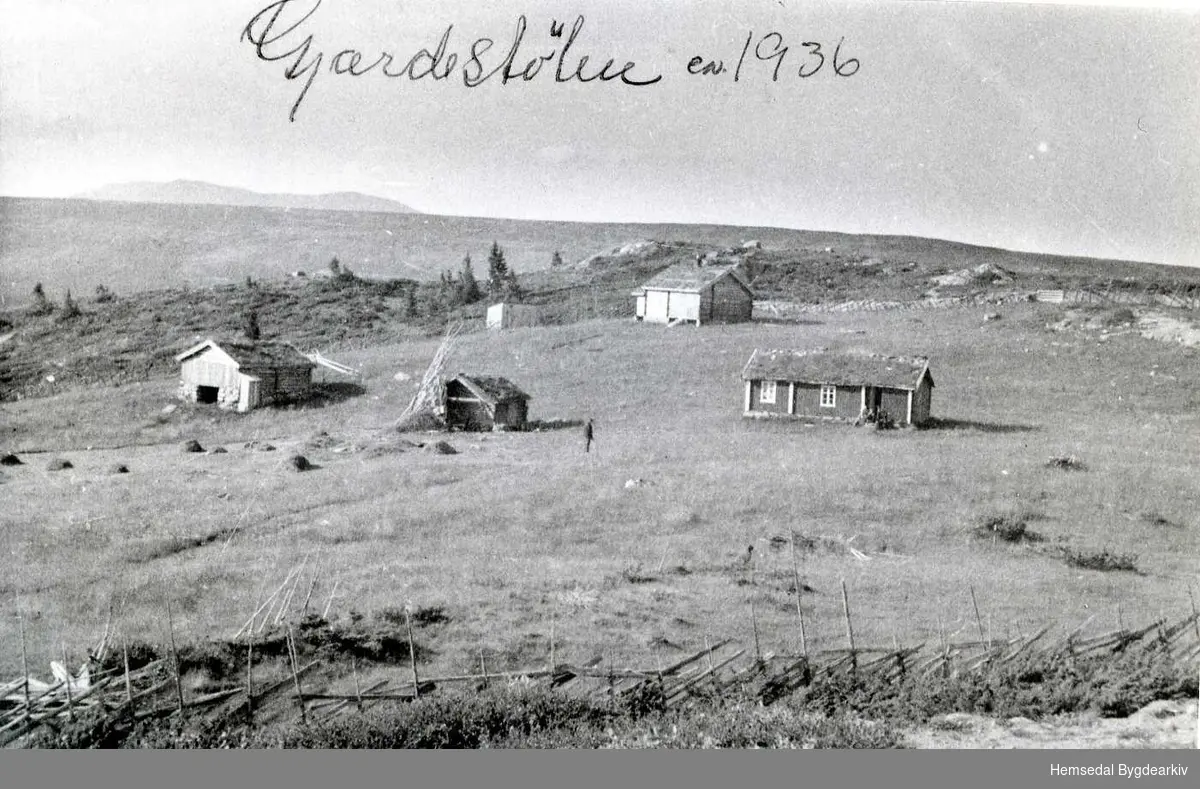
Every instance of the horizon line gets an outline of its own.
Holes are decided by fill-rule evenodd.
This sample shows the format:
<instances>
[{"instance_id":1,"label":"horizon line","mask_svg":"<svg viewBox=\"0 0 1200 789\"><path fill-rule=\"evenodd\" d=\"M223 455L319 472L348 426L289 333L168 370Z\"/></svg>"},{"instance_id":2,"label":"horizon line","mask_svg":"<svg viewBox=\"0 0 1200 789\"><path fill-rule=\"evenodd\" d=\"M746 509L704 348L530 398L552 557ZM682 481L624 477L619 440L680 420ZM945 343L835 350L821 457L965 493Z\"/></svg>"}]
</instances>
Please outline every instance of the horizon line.
<instances>
[{"instance_id":1,"label":"horizon line","mask_svg":"<svg viewBox=\"0 0 1200 789\"><path fill-rule=\"evenodd\" d=\"M341 194L353 194L382 200L406 207L409 211L378 211L349 208L315 208L205 202L126 200L110 198L89 197L82 193L64 196L22 195L0 192L0 199L47 200L66 200L137 205L217 206L239 208L254 208L273 211L321 211L433 218L438 217L552 224L558 223L602 225L635 225L655 227L700 227L762 229L862 237L920 239L1020 254L1182 268L1200 268L1200 264L1174 263L1158 260L1100 256L1077 253L1029 249L1012 246L1001 246L939 235L933 236L908 233L853 231L774 224L741 224L679 220L657 221L641 221L614 219L589 220L584 219L536 218L424 211L400 200L357 190L341 190L329 192L262 192L248 188L186 178L178 178L165 181L130 181L107 184L100 187L139 183L148 184L169 184L175 182L186 182L244 191L263 196L317 197Z\"/></svg>"}]
</instances>

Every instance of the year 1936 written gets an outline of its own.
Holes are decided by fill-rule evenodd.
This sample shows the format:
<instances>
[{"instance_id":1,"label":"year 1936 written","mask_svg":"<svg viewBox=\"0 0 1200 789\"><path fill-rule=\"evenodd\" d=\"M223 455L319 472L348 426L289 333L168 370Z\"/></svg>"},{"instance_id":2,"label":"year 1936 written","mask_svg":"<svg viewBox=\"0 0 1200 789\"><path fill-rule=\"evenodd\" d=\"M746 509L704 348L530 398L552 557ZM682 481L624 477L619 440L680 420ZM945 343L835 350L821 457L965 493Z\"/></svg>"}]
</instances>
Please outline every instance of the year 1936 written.
<instances>
[{"instance_id":1,"label":"year 1936 written","mask_svg":"<svg viewBox=\"0 0 1200 789\"><path fill-rule=\"evenodd\" d=\"M773 62L773 66L767 66L773 83L793 72L798 78L805 79L815 76L821 71L840 77L851 77L858 73L861 65L859 59L843 55L844 37L840 39L829 54L825 45L817 41L802 41L799 46L804 50L797 50L786 45L784 35L778 32L772 32L757 38L751 30L747 35L739 57L732 70L734 82L739 82L744 70L748 75L756 62L769 63ZM727 74L730 70L723 60L697 55L688 61L687 70L689 74L717 76Z\"/></svg>"}]
</instances>

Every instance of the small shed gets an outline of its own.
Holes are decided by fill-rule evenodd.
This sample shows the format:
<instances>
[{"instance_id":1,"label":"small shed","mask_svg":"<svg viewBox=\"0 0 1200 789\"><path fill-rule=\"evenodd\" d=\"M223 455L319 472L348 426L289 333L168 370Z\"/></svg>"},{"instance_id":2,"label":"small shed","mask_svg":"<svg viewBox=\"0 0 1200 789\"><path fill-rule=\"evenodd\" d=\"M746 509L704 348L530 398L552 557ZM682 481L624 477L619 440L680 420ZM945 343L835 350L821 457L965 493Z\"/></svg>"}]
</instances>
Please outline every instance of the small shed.
<instances>
[{"instance_id":1,"label":"small shed","mask_svg":"<svg viewBox=\"0 0 1200 789\"><path fill-rule=\"evenodd\" d=\"M505 377L486 377L461 374L445 382L443 412L447 427L468 430L519 430L525 427L528 417L528 401L532 398Z\"/></svg>"},{"instance_id":2,"label":"small shed","mask_svg":"<svg viewBox=\"0 0 1200 789\"><path fill-rule=\"evenodd\" d=\"M786 417L855 420L869 410L886 411L898 425L920 426L929 420L934 383L926 357L898 357L859 352L832 352L825 350L768 350L756 349L746 365L741 376L744 382L744 415L752 417Z\"/></svg>"},{"instance_id":3,"label":"small shed","mask_svg":"<svg viewBox=\"0 0 1200 789\"><path fill-rule=\"evenodd\" d=\"M490 306L487 311L486 325L489 330L500 330L512 328L538 326L541 322L541 311L538 306L532 305L501 302Z\"/></svg>"},{"instance_id":4,"label":"small shed","mask_svg":"<svg viewBox=\"0 0 1200 789\"><path fill-rule=\"evenodd\" d=\"M676 264L664 270L632 292L635 302L635 316L638 321L671 325L683 322L696 324L748 322L751 318L754 294L746 282L738 264L704 264L700 258L693 262Z\"/></svg>"},{"instance_id":5,"label":"small shed","mask_svg":"<svg viewBox=\"0 0 1200 789\"><path fill-rule=\"evenodd\" d=\"M180 398L191 402L215 404L222 408L245 412L261 406L280 404L305 399L311 393L314 362L295 348L284 343L235 340L217 342L211 338L175 356L181 365Z\"/></svg>"}]
</instances>

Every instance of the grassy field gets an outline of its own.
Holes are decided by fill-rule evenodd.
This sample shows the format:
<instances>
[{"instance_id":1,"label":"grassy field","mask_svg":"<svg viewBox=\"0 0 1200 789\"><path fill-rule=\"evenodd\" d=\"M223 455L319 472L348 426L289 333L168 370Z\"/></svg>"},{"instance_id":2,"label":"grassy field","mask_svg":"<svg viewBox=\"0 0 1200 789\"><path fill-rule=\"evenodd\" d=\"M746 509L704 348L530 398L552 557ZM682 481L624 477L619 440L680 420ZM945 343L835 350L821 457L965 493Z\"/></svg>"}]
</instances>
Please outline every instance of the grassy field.
<instances>
[{"instance_id":1,"label":"grassy field","mask_svg":"<svg viewBox=\"0 0 1200 789\"><path fill-rule=\"evenodd\" d=\"M21 660L15 613L25 612L30 656L35 666L96 641L115 599L114 628L131 639L165 638L167 597L173 602L176 636L184 641L230 636L304 557L319 574L313 605L323 608L336 581L330 615L373 614L405 605L443 608L448 621L422 631L428 673L474 670L483 647L497 670L545 662L552 629L560 659L652 664L725 636L751 644L755 618L764 650L795 653L798 643L787 536L797 534L810 650L845 646L840 581L846 581L858 645L905 643L976 633L972 586L983 622L998 635L1055 621L1068 629L1094 616L1099 630L1187 612L1200 538L1194 512L1200 489L1193 460L1200 427L1196 352L1127 335L1048 331L1061 308L1030 304L1003 309L1003 319L985 322L975 309L831 314L805 324L666 329L616 320L465 336L447 370L509 376L533 395L533 419L595 419L598 446L585 455L579 429L448 437L460 454L443 456L396 442L388 429L415 389L396 372L419 378L437 339L348 351L338 357L365 370L365 393L318 407L229 415L172 404L175 379L157 379L135 386L82 388L49 398L0 404L1 449L20 453L26 465L0 469L3 618L0 623L0 677L16 674ZM937 430L883 432L844 426L744 422L740 371L753 348L820 345L931 355ZM1010 544L974 536L979 523L999 515L1020 516L1043 542ZM1063 548L1135 556L1136 573L1071 568L1056 553ZM1083 471L1046 467L1048 456L1072 454L1084 461ZM179 444L192 437L227 454L183 454ZM285 461L298 451L319 467L296 474ZM332 445L380 446L392 451L334 452ZM73 469L48 471L48 460L70 459ZM755 545L754 584L742 558ZM271 453L244 448L255 439L278 447Z\"/></svg>"}]
</instances>

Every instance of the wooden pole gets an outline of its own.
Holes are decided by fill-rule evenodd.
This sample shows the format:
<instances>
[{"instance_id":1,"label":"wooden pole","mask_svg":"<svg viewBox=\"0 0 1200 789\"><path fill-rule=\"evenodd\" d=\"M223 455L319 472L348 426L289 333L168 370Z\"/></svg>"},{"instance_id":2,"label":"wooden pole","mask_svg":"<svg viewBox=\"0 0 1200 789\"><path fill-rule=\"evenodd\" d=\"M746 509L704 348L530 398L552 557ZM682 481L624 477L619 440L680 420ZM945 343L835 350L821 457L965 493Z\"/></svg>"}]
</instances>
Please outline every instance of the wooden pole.
<instances>
[{"instance_id":1,"label":"wooden pole","mask_svg":"<svg viewBox=\"0 0 1200 789\"><path fill-rule=\"evenodd\" d=\"M64 644L60 642L62 661L66 674L65 684L68 707L68 716L71 721L75 720L73 705L73 699L71 685L71 673Z\"/></svg>"},{"instance_id":2,"label":"wooden pole","mask_svg":"<svg viewBox=\"0 0 1200 789\"><path fill-rule=\"evenodd\" d=\"M18 615L21 645L23 681L25 712L25 718L27 722L31 714L30 700L30 692L28 664L26 638L23 620L23 616L19 610Z\"/></svg>"},{"instance_id":3,"label":"wooden pole","mask_svg":"<svg viewBox=\"0 0 1200 789\"><path fill-rule=\"evenodd\" d=\"M949 651L946 639L943 621L940 612L938 615L938 626L939 638L942 654L942 670L944 678L949 675Z\"/></svg>"},{"instance_id":4,"label":"wooden pole","mask_svg":"<svg viewBox=\"0 0 1200 789\"><path fill-rule=\"evenodd\" d=\"M484 682L484 686L486 687L490 686L490 680L488 674L483 648L480 646L479 654L481 667L481 671Z\"/></svg>"},{"instance_id":5,"label":"wooden pole","mask_svg":"<svg viewBox=\"0 0 1200 789\"><path fill-rule=\"evenodd\" d=\"M254 725L254 696L252 682L252 661L253 639L253 630L248 636L247 653L246 676L247 712L248 725L252 728Z\"/></svg>"},{"instance_id":6,"label":"wooden pole","mask_svg":"<svg viewBox=\"0 0 1200 789\"><path fill-rule=\"evenodd\" d=\"M801 654L807 660L808 654L804 620L801 600L802 588L796 558L795 535L794 531L790 531L791 538L790 542L792 571L796 595L796 610L798 619L801 645Z\"/></svg>"},{"instance_id":7,"label":"wooden pole","mask_svg":"<svg viewBox=\"0 0 1200 789\"><path fill-rule=\"evenodd\" d=\"M307 593L303 603L301 614L302 618L307 616L307 612L311 597L317 585L318 577L316 570L314 570L314 575L312 579Z\"/></svg>"},{"instance_id":8,"label":"wooden pole","mask_svg":"<svg viewBox=\"0 0 1200 789\"><path fill-rule=\"evenodd\" d=\"M180 667L173 630L173 616L170 597L168 594L166 602L168 619L169 637L169 641L174 671L175 685L179 712L182 714L184 709L184 703L180 671Z\"/></svg>"},{"instance_id":9,"label":"wooden pole","mask_svg":"<svg viewBox=\"0 0 1200 789\"><path fill-rule=\"evenodd\" d=\"M548 669L553 673L556 665L556 629L557 607L557 601L552 611L552 618L550 632L550 653Z\"/></svg>"},{"instance_id":10,"label":"wooden pole","mask_svg":"<svg viewBox=\"0 0 1200 789\"><path fill-rule=\"evenodd\" d=\"M758 663L762 663L762 655L760 645L759 631L757 622L756 609L754 598L752 596L750 602L752 624L755 648L755 656Z\"/></svg>"},{"instance_id":11,"label":"wooden pole","mask_svg":"<svg viewBox=\"0 0 1200 789\"><path fill-rule=\"evenodd\" d=\"M352 670L355 688L355 693L357 708L360 713L363 711L362 696L360 684L357 669L357 661L356 656L352 655Z\"/></svg>"},{"instance_id":12,"label":"wooden pole","mask_svg":"<svg viewBox=\"0 0 1200 789\"><path fill-rule=\"evenodd\" d=\"M975 592L972 584L969 588L980 639L980 641L986 641L983 626L978 607Z\"/></svg>"},{"instance_id":13,"label":"wooden pole","mask_svg":"<svg viewBox=\"0 0 1200 789\"><path fill-rule=\"evenodd\" d=\"M127 645L127 641L123 637L122 644L125 685L128 703L133 701L133 696L130 672L130 668Z\"/></svg>"},{"instance_id":14,"label":"wooden pole","mask_svg":"<svg viewBox=\"0 0 1200 789\"><path fill-rule=\"evenodd\" d=\"M307 711L299 676L298 665L298 660L292 628L289 626L287 632L287 643L292 671L295 689L303 723L307 726Z\"/></svg>"},{"instance_id":15,"label":"wooden pole","mask_svg":"<svg viewBox=\"0 0 1200 789\"><path fill-rule=\"evenodd\" d=\"M325 607L322 614L322 619L327 620L329 611L331 606L338 586L340 582L340 578L335 580Z\"/></svg>"},{"instance_id":16,"label":"wooden pole","mask_svg":"<svg viewBox=\"0 0 1200 789\"><path fill-rule=\"evenodd\" d=\"M846 584L844 578L841 581L841 587L848 642L851 653L851 663L852 669L857 669L857 655L855 647L851 615L848 600L848 596Z\"/></svg>"},{"instance_id":17,"label":"wooden pole","mask_svg":"<svg viewBox=\"0 0 1200 789\"><path fill-rule=\"evenodd\" d=\"M1194 629L1198 640L1200 640L1200 615L1197 611L1197 606L1191 585L1189 585L1188 590L1189 598L1191 605Z\"/></svg>"},{"instance_id":18,"label":"wooden pole","mask_svg":"<svg viewBox=\"0 0 1200 789\"><path fill-rule=\"evenodd\" d=\"M706 630L704 635L705 651L709 670L712 671L714 668L709 636L707 630Z\"/></svg>"},{"instance_id":19,"label":"wooden pole","mask_svg":"<svg viewBox=\"0 0 1200 789\"><path fill-rule=\"evenodd\" d=\"M409 647L411 668L413 680L414 694L414 698L419 698L420 696L418 671L416 662L415 647L411 623L411 614L408 606L406 604L405 611L405 618L407 635Z\"/></svg>"}]
</instances>

